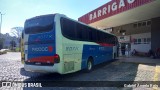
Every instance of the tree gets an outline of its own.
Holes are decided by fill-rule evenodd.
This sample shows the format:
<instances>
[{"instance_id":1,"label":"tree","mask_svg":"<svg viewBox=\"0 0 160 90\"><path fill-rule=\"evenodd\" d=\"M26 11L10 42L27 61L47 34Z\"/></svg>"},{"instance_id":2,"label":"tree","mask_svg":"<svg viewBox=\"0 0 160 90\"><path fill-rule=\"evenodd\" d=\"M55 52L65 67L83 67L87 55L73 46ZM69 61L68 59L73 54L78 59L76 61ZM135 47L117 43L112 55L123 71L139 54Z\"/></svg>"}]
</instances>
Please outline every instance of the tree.
<instances>
[{"instance_id":1,"label":"tree","mask_svg":"<svg viewBox=\"0 0 160 90\"><path fill-rule=\"evenodd\" d=\"M11 28L10 34L12 35L10 36L15 36L19 38L20 38L23 30L23 27L15 27Z\"/></svg>"},{"instance_id":2,"label":"tree","mask_svg":"<svg viewBox=\"0 0 160 90\"><path fill-rule=\"evenodd\" d=\"M11 34L10 32L11 36L16 36L18 38L19 44L19 52L20 50L20 42L21 44L20 39L23 29L23 27L15 27L11 28L11 32L10 30Z\"/></svg>"},{"instance_id":3,"label":"tree","mask_svg":"<svg viewBox=\"0 0 160 90\"><path fill-rule=\"evenodd\" d=\"M10 41L11 50L14 50L14 47L16 47L16 42L13 40Z\"/></svg>"},{"instance_id":4,"label":"tree","mask_svg":"<svg viewBox=\"0 0 160 90\"><path fill-rule=\"evenodd\" d=\"M4 45L4 38L0 38L0 49L2 49Z\"/></svg>"}]
</instances>

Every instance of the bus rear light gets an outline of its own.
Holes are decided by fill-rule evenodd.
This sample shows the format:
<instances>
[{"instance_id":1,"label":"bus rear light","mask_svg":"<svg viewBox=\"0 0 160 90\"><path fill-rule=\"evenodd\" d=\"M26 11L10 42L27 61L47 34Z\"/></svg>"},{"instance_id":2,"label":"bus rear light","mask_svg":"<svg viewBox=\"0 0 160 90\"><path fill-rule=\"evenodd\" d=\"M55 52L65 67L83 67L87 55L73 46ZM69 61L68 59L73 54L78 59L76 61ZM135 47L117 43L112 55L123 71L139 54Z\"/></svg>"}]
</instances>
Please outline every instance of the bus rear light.
<instances>
[{"instance_id":1,"label":"bus rear light","mask_svg":"<svg viewBox=\"0 0 160 90\"><path fill-rule=\"evenodd\" d=\"M55 54L54 57L54 63L59 63L60 62L60 58L58 54Z\"/></svg>"}]
</instances>

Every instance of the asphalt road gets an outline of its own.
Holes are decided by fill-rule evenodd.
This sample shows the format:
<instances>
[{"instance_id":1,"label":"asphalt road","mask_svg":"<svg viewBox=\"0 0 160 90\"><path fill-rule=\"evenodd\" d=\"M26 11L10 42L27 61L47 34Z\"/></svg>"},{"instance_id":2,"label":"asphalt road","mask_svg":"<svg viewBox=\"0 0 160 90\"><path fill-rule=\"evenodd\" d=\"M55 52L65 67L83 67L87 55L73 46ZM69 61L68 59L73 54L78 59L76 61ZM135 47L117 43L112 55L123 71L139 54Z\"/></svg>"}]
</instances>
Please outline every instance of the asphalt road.
<instances>
[{"instance_id":1,"label":"asphalt road","mask_svg":"<svg viewBox=\"0 0 160 90\"><path fill-rule=\"evenodd\" d=\"M76 83L76 81L82 81L81 83L85 82L86 86L87 86L87 82L85 81L92 81L88 83L92 83L93 82L94 85L91 85L91 87L47 87L38 88L14 87L1 87L0 90L40 90L38 89L43 90L73 90L77 89L78 90L84 90L82 89L89 90L87 89L96 90L133 90L131 89L140 90L141 90L147 87L140 87L136 88L132 87L133 88L111 87L97 87L99 86L94 84L96 83L95 82L106 81L125 81L123 82L130 81L155 81L155 80L159 81L159 74L155 73L156 67L156 65L154 64L141 64L133 63L121 62L118 60L111 62L106 63L95 66L94 70L92 72L88 73L81 71L74 73L65 75L61 75L54 73L48 73L50 74L42 73L38 73L28 72L24 70L23 65L20 60L20 58L21 60L20 53L7 52L9 53L2 55L0 55L0 80L2 84L2 81L15 81L28 82L32 81L33 82L40 81L44 81L44 83L49 82L51 83L53 81L66 81L69 83ZM147 90L153 90L153 87L148 87Z\"/></svg>"}]
</instances>

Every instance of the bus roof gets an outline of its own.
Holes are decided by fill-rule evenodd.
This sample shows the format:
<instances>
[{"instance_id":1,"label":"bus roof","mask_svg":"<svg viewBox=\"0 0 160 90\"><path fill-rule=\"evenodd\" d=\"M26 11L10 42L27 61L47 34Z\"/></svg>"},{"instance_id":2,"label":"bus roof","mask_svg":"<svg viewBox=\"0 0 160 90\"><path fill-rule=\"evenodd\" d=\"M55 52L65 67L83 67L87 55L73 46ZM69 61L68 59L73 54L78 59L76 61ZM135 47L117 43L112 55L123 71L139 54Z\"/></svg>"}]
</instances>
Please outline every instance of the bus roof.
<instances>
[{"instance_id":1,"label":"bus roof","mask_svg":"<svg viewBox=\"0 0 160 90\"><path fill-rule=\"evenodd\" d=\"M54 14L49 14L36 16L28 19L26 19L26 21L37 18L45 16L53 16L51 15L55 16L53 15L63 17L69 19L73 21L84 25L97 30L108 34L116 37L115 35L107 32L101 29L98 29L94 27L88 25L84 23L70 18L63 14L56 13Z\"/></svg>"},{"instance_id":2,"label":"bus roof","mask_svg":"<svg viewBox=\"0 0 160 90\"><path fill-rule=\"evenodd\" d=\"M56 13L58 14L55 15L61 15L59 16L64 17L71 20L84 25L97 30L111 35L117 37L115 35L107 32L101 29L100 29L90 26L89 25L84 23L70 18L65 15L61 14Z\"/></svg>"}]
</instances>

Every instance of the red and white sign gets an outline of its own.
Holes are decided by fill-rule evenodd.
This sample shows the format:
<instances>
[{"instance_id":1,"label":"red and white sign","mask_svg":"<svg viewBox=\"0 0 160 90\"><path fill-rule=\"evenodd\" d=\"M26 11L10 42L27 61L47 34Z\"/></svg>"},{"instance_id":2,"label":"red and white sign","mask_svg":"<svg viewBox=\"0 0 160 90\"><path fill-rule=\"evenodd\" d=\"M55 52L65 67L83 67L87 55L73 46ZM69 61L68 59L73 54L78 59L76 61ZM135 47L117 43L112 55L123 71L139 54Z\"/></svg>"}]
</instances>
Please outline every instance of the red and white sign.
<instances>
[{"instance_id":1,"label":"red and white sign","mask_svg":"<svg viewBox=\"0 0 160 90\"><path fill-rule=\"evenodd\" d=\"M153 1L155 0L113 0L100 7L94 10L83 16L78 19L78 21L85 22L83 23L89 24L103 19L109 17L120 13L128 10L142 5Z\"/></svg>"}]
</instances>

